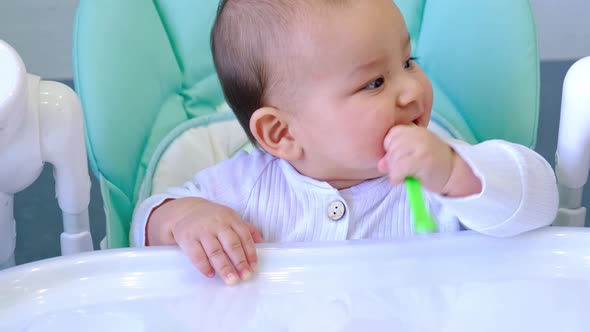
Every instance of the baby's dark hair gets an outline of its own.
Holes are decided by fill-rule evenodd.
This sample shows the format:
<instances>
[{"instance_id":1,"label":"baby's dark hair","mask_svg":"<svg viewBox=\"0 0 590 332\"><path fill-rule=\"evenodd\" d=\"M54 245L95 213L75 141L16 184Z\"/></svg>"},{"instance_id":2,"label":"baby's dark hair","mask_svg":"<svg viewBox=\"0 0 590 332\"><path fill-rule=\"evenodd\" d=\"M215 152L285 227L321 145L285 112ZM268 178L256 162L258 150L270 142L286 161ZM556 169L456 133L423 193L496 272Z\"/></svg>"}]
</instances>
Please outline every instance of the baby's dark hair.
<instances>
[{"instance_id":1,"label":"baby's dark hair","mask_svg":"<svg viewBox=\"0 0 590 332\"><path fill-rule=\"evenodd\" d=\"M221 0L218 8L217 15L211 33L211 46L215 67L227 102L251 141L256 145L256 141L249 127L250 118L257 109L268 105L268 98L271 93L288 93L282 87L286 78L284 67L289 67L289 49L293 28L306 22L305 17L310 14L312 7L319 4L342 3L346 0Z\"/></svg>"}]
</instances>

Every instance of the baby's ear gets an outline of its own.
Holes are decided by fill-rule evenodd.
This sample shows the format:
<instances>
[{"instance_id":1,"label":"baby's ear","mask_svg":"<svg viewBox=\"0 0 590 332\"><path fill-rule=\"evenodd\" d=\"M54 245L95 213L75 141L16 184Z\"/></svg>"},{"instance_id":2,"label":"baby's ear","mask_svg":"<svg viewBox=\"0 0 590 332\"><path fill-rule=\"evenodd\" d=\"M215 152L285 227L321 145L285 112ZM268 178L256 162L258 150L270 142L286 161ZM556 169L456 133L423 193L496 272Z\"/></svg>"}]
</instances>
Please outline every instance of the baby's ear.
<instances>
[{"instance_id":1,"label":"baby's ear","mask_svg":"<svg viewBox=\"0 0 590 332\"><path fill-rule=\"evenodd\" d=\"M250 129L254 137L262 148L269 153L275 156L286 160L293 161L301 158L302 154L302 150L297 141L292 135L289 129L289 123L287 114L273 107L263 107L254 112L250 119Z\"/></svg>"}]
</instances>

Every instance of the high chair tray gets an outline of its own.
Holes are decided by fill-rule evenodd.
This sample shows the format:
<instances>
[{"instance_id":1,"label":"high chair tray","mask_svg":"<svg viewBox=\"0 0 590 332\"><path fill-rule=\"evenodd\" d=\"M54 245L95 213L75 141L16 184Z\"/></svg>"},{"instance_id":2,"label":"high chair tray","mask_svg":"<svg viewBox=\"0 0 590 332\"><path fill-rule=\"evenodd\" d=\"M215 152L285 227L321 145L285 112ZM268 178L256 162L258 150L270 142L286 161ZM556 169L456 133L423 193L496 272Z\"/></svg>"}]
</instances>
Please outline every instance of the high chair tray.
<instances>
[{"instance_id":1,"label":"high chair tray","mask_svg":"<svg viewBox=\"0 0 590 332\"><path fill-rule=\"evenodd\" d=\"M590 233L588 229L552 227L508 239L496 239L468 232L395 241L362 241L296 244L271 244L259 246L260 269L254 280L231 287L224 285L219 278L211 279L202 276L176 248L117 249L56 258L23 265L0 272L0 331L317 331L590 331Z\"/></svg>"}]
</instances>

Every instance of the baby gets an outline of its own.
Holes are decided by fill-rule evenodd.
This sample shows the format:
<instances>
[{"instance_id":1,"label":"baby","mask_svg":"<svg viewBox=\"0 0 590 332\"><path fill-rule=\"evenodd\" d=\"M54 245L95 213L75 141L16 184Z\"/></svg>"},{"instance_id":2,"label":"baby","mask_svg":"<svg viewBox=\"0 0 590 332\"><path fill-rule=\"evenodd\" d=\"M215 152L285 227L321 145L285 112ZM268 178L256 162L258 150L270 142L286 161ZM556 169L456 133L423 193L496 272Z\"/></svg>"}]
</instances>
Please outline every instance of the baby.
<instances>
[{"instance_id":1,"label":"baby","mask_svg":"<svg viewBox=\"0 0 590 332\"><path fill-rule=\"evenodd\" d=\"M147 199L135 210L131 238L133 245L178 245L204 275L211 277L218 273L228 285L249 279L258 266L255 243L359 239L390 239L412 236L413 231L403 180L410 175L422 181L430 211L437 221L439 232L456 232L462 227L493 236L511 236L550 224L556 215L558 198L554 173L548 163L533 150L497 139L473 146L454 139L443 139L428 130L434 93L428 78L412 57L409 35L400 11L391 0L227 0L221 2L212 33L212 48L216 68L227 100L249 137L260 148L251 153L241 152L231 159L198 173L192 182Z\"/></svg>"}]
</instances>

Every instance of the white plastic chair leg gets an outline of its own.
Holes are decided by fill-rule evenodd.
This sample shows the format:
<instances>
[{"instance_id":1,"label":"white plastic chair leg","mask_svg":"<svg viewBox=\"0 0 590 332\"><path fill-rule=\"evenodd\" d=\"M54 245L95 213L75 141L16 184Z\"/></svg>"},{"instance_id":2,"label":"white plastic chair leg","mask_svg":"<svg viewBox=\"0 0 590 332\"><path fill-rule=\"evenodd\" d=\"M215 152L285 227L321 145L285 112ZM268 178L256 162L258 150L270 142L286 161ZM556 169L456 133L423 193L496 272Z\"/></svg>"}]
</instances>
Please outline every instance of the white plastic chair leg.
<instances>
[{"instance_id":1,"label":"white plastic chair leg","mask_svg":"<svg viewBox=\"0 0 590 332\"><path fill-rule=\"evenodd\" d=\"M560 208L558 209L558 213L554 222L553 221L553 226L574 227L584 227L585 223L586 211L586 207L581 207L576 209Z\"/></svg>"},{"instance_id":2,"label":"white plastic chair leg","mask_svg":"<svg viewBox=\"0 0 590 332\"><path fill-rule=\"evenodd\" d=\"M88 251L92 251L93 247L89 223L88 209L85 209L82 213L76 214L69 214L63 211L63 216L64 232L60 235L61 247L61 255L68 255Z\"/></svg>"},{"instance_id":3,"label":"white plastic chair leg","mask_svg":"<svg viewBox=\"0 0 590 332\"><path fill-rule=\"evenodd\" d=\"M583 226L587 210L581 206L583 188L587 181L590 167L590 56L576 62L568 71L564 80L558 139L556 155L556 172L560 194L560 208L554 225L565 226Z\"/></svg>"},{"instance_id":4,"label":"white plastic chair leg","mask_svg":"<svg viewBox=\"0 0 590 332\"><path fill-rule=\"evenodd\" d=\"M560 202L557 216L553 224L554 226L577 227L585 227L586 208L582 206L582 201L583 187L579 188L570 188L561 184L558 185L559 191L559 196Z\"/></svg>"},{"instance_id":5,"label":"white plastic chair leg","mask_svg":"<svg viewBox=\"0 0 590 332\"><path fill-rule=\"evenodd\" d=\"M107 238L105 237L100 241L99 246L100 250L104 250L108 249L108 247Z\"/></svg>"},{"instance_id":6,"label":"white plastic chair leg","mask_svg":"<svg viewBox=\"0 0 590 332\"><path fill-rule=\"evenodd\" d=\"M82 110L78 97L69 87L58 82L46 81L40 81L39 86L40 103L39 112L39 119L41 135L41 150L44 159L53 165L57 199L63 216L64 232L60 235L62 255L77 253L94 250L90 233L88 210L90 198L90 178L88 173Z\"/></svg>"},{"instance_id":7,"label":"white plastic chair leg","mask_svg":"<svg viewBox=\"0 0 590 332\"><path fill-rule=\"evenodd\" d=\"M17 264L15 264L15 258L13 253L6 261L2 262L0 262L0 270L6 269L12 267L13 267Z\"/></svg>"},{"instance_id":8,"label":"white plastic chair leg","mask_svg":"<svg viewBox=\"0 0 590 332\"><path fill-rule=\"evenodd\" d=\"M15 222L13 214L13 195L0 192L0 270L15 265L14 258L14 254L16 242L16 235Z\"/></svg>"}]
</instances>

